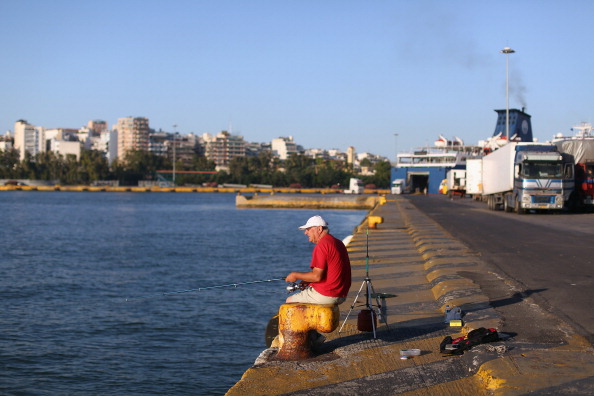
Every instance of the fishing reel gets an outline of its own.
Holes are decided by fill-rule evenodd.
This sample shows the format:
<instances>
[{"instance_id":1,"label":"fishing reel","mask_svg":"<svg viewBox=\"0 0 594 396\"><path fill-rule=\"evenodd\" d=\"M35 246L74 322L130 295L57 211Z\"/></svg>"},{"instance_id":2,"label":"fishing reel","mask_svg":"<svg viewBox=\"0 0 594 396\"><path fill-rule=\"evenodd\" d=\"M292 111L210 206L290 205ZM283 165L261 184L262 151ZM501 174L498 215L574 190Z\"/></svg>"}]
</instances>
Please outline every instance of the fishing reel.
<instances>
[{"instance_id":1,"label":"fishing reel","mask_svg":"<svg viewBox=\"0 0 594 396\"><path fill-rule=\"evenodd\" d=\"M290 293L301 290L303 290L307 287L307 283L303 282L298 283L294 282L291 282L286 288L287 292Z\"/></svg>"}]
</instances>

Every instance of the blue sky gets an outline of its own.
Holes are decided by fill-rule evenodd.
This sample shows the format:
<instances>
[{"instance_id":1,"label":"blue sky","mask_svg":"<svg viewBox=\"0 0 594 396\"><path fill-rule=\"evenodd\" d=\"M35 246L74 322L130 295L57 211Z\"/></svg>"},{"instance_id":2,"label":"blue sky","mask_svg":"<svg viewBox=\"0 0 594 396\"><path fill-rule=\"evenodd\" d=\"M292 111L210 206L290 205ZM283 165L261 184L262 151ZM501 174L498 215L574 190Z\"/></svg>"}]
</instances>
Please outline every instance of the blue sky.
<instances>
[{"instance_id":1,"label":"blue sky","mask_svg":"<svg viewBox=\"0 0 594 396\"><path fill-rule=\"evenodd\" d=\"M395 153L432 143L441 134L449 138L458 136L470 145L493 134L497 109L505 109L505 56L498 51L509 45L517 52L509 56L510 108L527 107L536 137L543 141L583 121L594 121L594 53L592 49L594 4L591 0L441 1L411 0L376 1L322 0L150 0L52 1L0 0L0 131L12 130L17 119L49 128L79 128L92 119L106 120L111 127L122 116L148 116L152 128L187 133L214 133L228 129L252 142L265 142L280 136L293 136L297 143L308 148L345 149L353 145L358 152L369 152L394 158Z\"/></svg>"}]
</instances>

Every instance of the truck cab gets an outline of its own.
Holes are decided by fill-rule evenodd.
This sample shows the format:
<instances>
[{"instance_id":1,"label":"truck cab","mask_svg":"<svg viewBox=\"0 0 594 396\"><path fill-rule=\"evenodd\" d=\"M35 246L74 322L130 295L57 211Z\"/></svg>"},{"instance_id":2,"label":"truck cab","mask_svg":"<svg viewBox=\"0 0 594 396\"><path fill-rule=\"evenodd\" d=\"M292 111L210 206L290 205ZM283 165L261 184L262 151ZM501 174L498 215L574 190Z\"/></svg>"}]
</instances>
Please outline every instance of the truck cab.
<instances>
[{"instance_id":1,"label":"truck cab","mask_svg":"<svg viewBox=\"0 0 594 396\"><path fill-rule=\"evenodd\" d=\"M523 213L526 209L552 209L559 210L563 208L566 200L565 193L570 190L565 180L573 180L573 172L571 166L567 166L561 154L553 146L545 145L540 146L534 145L517 145L514 166L514 184L513 193L505 196L504 208L508 211L514 210L519 213Z\"/></svg>"},{"instance_id":2,"label":"truck cab","mask_svg":"<svg viewBox=\"0 0 594 396\"><path fill-rule=\"evenodd\" d=\"M343 190L345 194L361 194L364 192L364 188L363 183L360 179L354 178L350 178L349 184L349 188L347 190Z\"/></svg>"},{"instance_id":3,"label":"truck cab","mask_svg":"<svg viewBox=\"0 0 594 396\"><path fill-rule=\"evenodd\" d=\"M451 199L455 195L464 196L466 191L466 169L451 169L446 173L447 193Z\"/></svg>"},{"instance_id":4,"label":"truck cab","mask_svg":"<svg viewBox=\"0 0 594 396\"><path fill-rule=\"evenodd\" d=\"M403 179L396 179L392 181L391 189L391 193L396 195L405 193L404 192L405 186L405 180Z\"/></svg>"},{"instance_id":5,"label":"truck cab","mask_svg":"<svg viewBox=\"0 0 594 396\"><path fill-rule=\"evenodd\" d=\"M486 198L489 209L496 210L502 207L507 212L516 211L519 215L529 210L562 210L573 189L573 165L569 157L559 151L555 145L546 143L511 142L483 157L482 162L482 182L483 194Z\"/></svg>"}]
</instances>

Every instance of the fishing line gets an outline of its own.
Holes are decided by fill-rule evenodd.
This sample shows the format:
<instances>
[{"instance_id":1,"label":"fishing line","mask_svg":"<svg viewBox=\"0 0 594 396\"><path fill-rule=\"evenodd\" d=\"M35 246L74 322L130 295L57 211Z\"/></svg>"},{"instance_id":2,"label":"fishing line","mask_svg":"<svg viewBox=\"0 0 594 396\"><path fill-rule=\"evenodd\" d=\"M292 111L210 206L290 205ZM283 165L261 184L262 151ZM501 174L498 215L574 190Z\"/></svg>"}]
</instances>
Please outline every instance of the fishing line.
<instances>
[{"instance_id":1,"label":"fishing line","mask_svg":"<svg viewBox=\"0 0 594 396\"><path fill-rule=\"evenodd\" d=\"M240 286L247 285L262 283L285 280L284 276L283 278L276 278L264 280L251 281L234 283L218 285L181 290L165 292L151 294L142 296L128 298L127 297L125 301L136 299L141 299L162 296L185 293L194 292L219 288L236 287Z\"/></svg>"}]
</instances>

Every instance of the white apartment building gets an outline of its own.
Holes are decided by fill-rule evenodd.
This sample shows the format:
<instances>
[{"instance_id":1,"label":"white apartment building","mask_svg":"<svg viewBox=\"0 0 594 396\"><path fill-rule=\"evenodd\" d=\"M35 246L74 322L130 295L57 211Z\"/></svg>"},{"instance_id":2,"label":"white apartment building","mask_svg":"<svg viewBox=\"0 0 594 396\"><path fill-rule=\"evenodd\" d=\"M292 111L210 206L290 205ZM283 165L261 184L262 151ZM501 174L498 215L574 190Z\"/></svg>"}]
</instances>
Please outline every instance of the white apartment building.
<instances>
[{"instance_id":1,"label":"white apartment building","mask_svg":"<svg viewBox=\"0 0 594 396\"><path fill-rule=\"evenodd\" d=\"M326 160L330 158L327 150L317 148L313 149L311 148L305 150L305 156L310 157L316 159L322 159Z\"/></svg>"},{"instance_id":2,"label":"white apartment building","mask_svg":"<svg viewBox=\"0 0 594 396\"><path fill-rule=\"evenodd\" d=\"M75 155L78 161L80 159L81 149L81 145L85 143L85 139L81 140L80 131L81 130L69 128L56 128L52 129L46 129L45 132L46 149L64 157L68 155Z\"/></svg>"},{"instance_id":3,"label":"white apartment building","mask_svg":"<svg viewBox=\"0 0 594 396\"><path fill-rule=\"evenodd\" d=\"M329 149L328 152L329 158L332 160L339 160L346 161L349 159L348 158L347 154L338 149Z\"/></svg>"},{"instance_id":4,"label":"white apartment building","mask_svg":"<svg viewBox=\"0 0 594 396\"><path fill-rule=\"evenodd\" d=\"M49 150L54 152L65 157L68 155L75 155L77 160L80 160L81 148L81 143L78 141L72 141L53 139L48 140L49 146Z\"/></svg>"},{"instance_id":5,"label":"white apartment building","mask_svg":"<svg viewBox=\"0 0 594 396\"><path fill-rule=\"evenodd\" d=\"M365 152L356 155L358 162L360 162L365 159L367 159L373 164L374 164L381 161L387 161L388 159L382 156Z\"/></svg>"},{"instance_id":6,"label":"white apartment building","mask_svg":"<svg viewBox=\"0 0 594 396\"><path fill-rule=\"evenodd\" d=\"M12 141L12 137L10 131L7 131L4 136L0 136L0 150L3 151L11 150L13 148Z\"/></svg>"},{"instance_id":7,"label":"white apartment building","mask_svg":"<svg viewBox=\"0 0 594 396\"><path fill-rule=\"evenodd\" d=\"M217 169L228 169L231 160L236 157L246 157L246 144L242 136L231 135L228 131L223 131L215 136L205 132L201 137L202 144L204 145L204 154L206 158L215 162Z\"/></svg>"},{"instance_id":8,"label":"white apartment building","mask_svg":"<svg viewBox=\"0 0 594 396\"><path fill-rule=\"evenodd\" d=\"M78 130L77 136L77 140L81 142L82 146L85 150L91 150L93 145L93 142L97 139L99 135L95 136L93 134L91 130L87 127L83 127Z\"/></svg>"},{"instance_id":9,"label":"white apartment building","mask_svg":"<svg viewBox=\"0 0 594 396\"><path fill-rule=\"evenodd\" d=\"M91 148L98 151L105 153L107 159L110 166L111 166L114 160L117 159L118 153L118 135L117 130L108 130L101 132L98 138L93 136L91 139L92 143Z\"/></svg>"},{"instance_id":10,"label":"white apartment building","mask_svg":"<svg viewBox=\"0 0 594 396\"><path fill-rule=\"evenodd\" d=\"M19 120L15 122L14 133L14 148L18 150L20 155L20 160L24 160L26 151L33 156L46 151L45 130L43 127L36 127L27 123L25 120Z\"/></svg>"},{"instance_id":11,"label":"white apartment building","mask_svg":"<svg viewBox=\"0 0 594 396\"><path fill-rule=\"evenodd\" d=\"M271 140L271 147L273 155L277 156L279 159L284 160L288 159L290 155L298 153L297 146L293 140L292 136L287 137L281 137Z\"/></svg>"},{"instance_id":12,"label":"white apartment building","mask_svg":"<svg viewBox=\"0 0 594 396\"><path fill-rule=\"evenodd\" d=\"M59 140L74 141L79 140L79 130L70 128L55 128L51 129L45 129L45 139L48 140L54 139Z\"/></svg>"}]
</instances>

